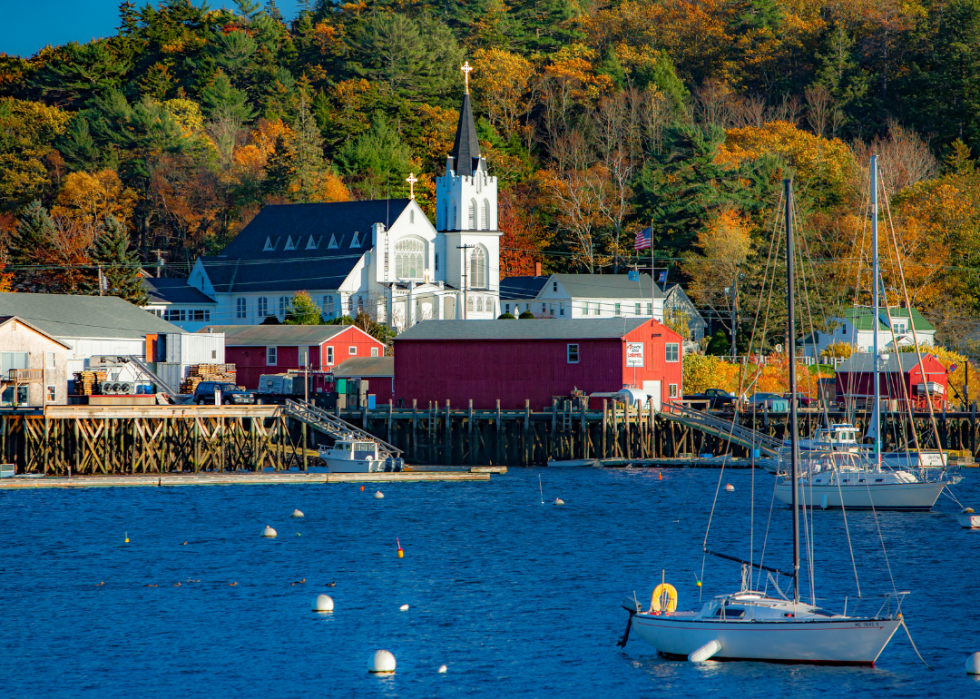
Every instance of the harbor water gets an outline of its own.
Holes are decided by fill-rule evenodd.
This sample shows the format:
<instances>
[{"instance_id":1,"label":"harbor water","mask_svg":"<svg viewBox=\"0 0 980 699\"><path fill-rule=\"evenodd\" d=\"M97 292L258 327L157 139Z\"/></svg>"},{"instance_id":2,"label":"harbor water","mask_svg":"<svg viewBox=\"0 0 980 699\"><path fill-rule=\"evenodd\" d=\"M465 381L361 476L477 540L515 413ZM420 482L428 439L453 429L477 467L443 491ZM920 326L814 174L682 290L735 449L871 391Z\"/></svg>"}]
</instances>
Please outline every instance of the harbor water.
<instances>
[{"instance_id":1,"label":"harbor water","mask_svg":"<svg viewBox=\"0 0 980 699\"><path fill-rule=\"evenodd\" d=\"M935 672L922 665L901 629L873 668L711 662L698 665L663 659L634 635L624 650L617 647L628 617L619 602L629 593L646 603L662 574L679 590L679 609L698 608L700 598L738 589L740 566L716 558L702 563L702 541L720 473L714 470L648 469L515 469L486 483L406 483L273 486L46 489L0 492L0 595L0 697L166 698L192 696L274 699L281 697L604 697L913 696L918 698L980 695L980 680L963 673L966 656L980 649L980 531L961 530L954 519L959 507L944 495L932 513L848 513L862 593L859 611L873 613L892 586L912 591L903 608L914 641ZM707 547L748 558L752 502L756 561L770 518L773 477L761 472L729 471L723 475ZM815 511L812 517L817 602L832 609L854 608L857 593L841 512ZM790 516L777 502L771 509L765 564L785 569L790 563ZM397 659L397 673L383 678L367 674L367 661L377 649L389 649ZM954 494L965 504L980 505L979 473L969 470ZM316 615L310 605L323 592L335 599L335 612ZM273 540L261 537L268 524L279 533ZM887 550L887 565L878 537L879 527ZM297 507L306 517L289 517Z\"/></svg>"}]
</instances>

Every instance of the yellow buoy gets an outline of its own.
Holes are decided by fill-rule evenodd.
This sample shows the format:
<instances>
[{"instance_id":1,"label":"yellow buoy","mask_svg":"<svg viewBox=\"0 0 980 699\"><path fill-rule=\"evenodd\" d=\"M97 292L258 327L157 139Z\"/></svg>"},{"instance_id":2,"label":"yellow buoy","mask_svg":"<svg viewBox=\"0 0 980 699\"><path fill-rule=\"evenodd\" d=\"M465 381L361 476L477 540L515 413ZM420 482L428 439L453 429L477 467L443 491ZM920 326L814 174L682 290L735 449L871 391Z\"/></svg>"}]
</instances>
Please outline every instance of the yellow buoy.
<instances>
[{"instance_id":1,"label":"yellow buoy","mask_svg":"<svg viewBox=\"0 0 980 699\"><path fill-rule=\"evenodd\" d=\"M665 583L660 583L653 591L651 598L651 611L656 612L672 612L676 610L677 606L677 594L676 590L672 585Z\"/></svg>"},{"instance_id":2,"label":"yellow buoy","mask_svg":"<svg viewBox=\"0 0 980 699\"><path fill-rule=\"evenodd\" d=\"M130 541L128 537L128 532L125 533L124 543L129 543Z\"/></svg>"}]
</instances>

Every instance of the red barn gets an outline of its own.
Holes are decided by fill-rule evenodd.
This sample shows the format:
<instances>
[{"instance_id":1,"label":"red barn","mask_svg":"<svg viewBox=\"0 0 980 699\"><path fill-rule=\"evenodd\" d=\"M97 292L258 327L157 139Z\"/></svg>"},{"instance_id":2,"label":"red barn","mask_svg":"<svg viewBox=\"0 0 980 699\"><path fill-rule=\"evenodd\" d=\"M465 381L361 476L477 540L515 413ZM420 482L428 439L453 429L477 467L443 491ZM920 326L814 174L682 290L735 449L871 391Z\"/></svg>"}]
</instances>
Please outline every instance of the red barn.
<instances>
[{"instance_id":1,"label":"red barn","mask_svg":"<svg viewBox=\"0 0 980 699\"><path fill-rule=\"evenodd\" d=\"M236 381L247 389L257 389L261 374L276 374L304 368L306 352L310 359L310 370L326 373L351 358L384 357L384 345L360 329L352 326L328 325L315 326L301 325L228 325L207 327L198 332L219 332L225 334L225 361L236 365ZM322 389L325 373L318 378L316 389Z\"/></svg>"},{"instance_id":2,"label":"red barn","mask_svg":"<svg viewBox=\"0 0 980 699\"><path fill-rule=\"evenodd\" d=\"M880 394L883 400L898 401L898 408L904 409L906 397L911 401L915 410L928 410L927 400L931 399L935 409L941 409L947 400L948 384L948 372L934 355L924 355L921 366L915 353L891 353L882 357L879 373ZM851 401L859 405L873 405L874 381L874 359L871 353L856 353L839 365L836 371L836 393L839 400Z\"/></svg>"},{"instance_id":3,"label":"red barn","mask_svg":"<svg viewBox=\"0 0 980 699\"><path fill-rule=\"evenodd\" d=\"M426 320L400 334L395 341L395 402L409 406L414 398L421 405L449 400L454 407L466 407L470 398L477 409L493 409L498 398L502 409L523 409L527 398L533 411L550 408L554 396L568 396L575 388L587 393L616 392L625 387L638 388L663 401L682 396L681 336L653 319L610 318L606 319L531 320Z\"/></svg>"}]
</instances>

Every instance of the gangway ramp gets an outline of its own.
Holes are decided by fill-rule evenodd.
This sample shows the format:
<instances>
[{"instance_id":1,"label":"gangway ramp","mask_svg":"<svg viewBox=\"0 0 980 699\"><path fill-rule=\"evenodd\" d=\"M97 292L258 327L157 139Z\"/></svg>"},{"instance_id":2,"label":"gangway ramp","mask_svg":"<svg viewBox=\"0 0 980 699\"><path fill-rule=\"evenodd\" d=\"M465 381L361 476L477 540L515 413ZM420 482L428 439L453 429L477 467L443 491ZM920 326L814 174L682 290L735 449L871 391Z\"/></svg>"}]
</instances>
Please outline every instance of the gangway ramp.
<instances>
[{"instance_id":1,"label":"gangway ramp","mask_svg":"<svg viewBox=\"0 0 980 699\"><path fill-rule=\"evenodd\" d=\"M725 420L706 413L677 403L667 402L661 406L661 417L693 428L705 433L717 436L727 440L730 436L731 442L747 448L758 448L766 456L775 457L779 449L785 447L782 441L759 432L736 424L734 414L731 421Z\"/></svg>"},{"instance_id":2,"label":"gangway ramp","mask_svg":"<svg viewBox=\"0 0 980 699\"><path fill-rule=\"evenodd\" d=\"M173 399L177 399L181 396L152 370L140 357L130 354L127 358L128 362L132 364L148 379L156 385L158 389Z\"/></svg>"},{"instance_id":3,"label":"gangway ramp","mask_svg":"<svg viewBox=\"0 0 980 699\"><path fill-rule=\"evenodd\" d=\"M299 421L320 432L336 440L353 436L360 440L378 444L379 452L385 458L389 457L398 458L402 451L396 447L380 439L366 431L322 409L303 401L287 399L282 411L289 417Z\"/></svg>"}]
</instances>

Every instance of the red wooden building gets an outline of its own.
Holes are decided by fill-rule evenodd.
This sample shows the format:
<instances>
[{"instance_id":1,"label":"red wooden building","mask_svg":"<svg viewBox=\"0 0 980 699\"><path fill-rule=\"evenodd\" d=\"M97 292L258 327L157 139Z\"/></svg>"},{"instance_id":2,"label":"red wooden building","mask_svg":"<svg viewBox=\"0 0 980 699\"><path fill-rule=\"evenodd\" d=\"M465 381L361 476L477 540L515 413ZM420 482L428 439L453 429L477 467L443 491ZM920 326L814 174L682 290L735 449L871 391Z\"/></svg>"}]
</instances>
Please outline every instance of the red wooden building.
<instances>
[{"instance_id":1,"label":"red wooden building","mask_svg":"<svg viewBox=\"0 0 980 699\"><path fill-rule=\"evenodd\" d=\"M328 325L316 326L292 325L233 325L229 326L208 326L199 332L220 332L225 334L225 361L236 365L236 381L247 389L257 389L261 374L277 374L304 368L308 351L311 372L317 372L313 390L326 389L327 372L351 358L384 357L384 345L358 328L351 326Z\"/></svg>"},{"instance_id":2,"label":"red wooden building","mask_svg":"<svg viewBox=\"0 0 980 699\"><path fill-rule=\"evenodd\" d=\"M948 374L946 368L931 354L923 355L921 366L915 353L892 353L882 356L879 372L880 395L896 409L905 409L905 400L911 400L914 410L928 410L928 400L932 401L934 409L942 409L948 398ZM836 394L839 402L848 402L859 407L873 404L874 382L874 359L871 353L856 353L839 365L836 371Z\"/></svg>"},{"instance_id":3,"label":"red wooden building","mask_svg":"<svg viewBox=\"0 0 980 699\"><path fill-rule=\"evenodd\" d=\"M376 358L351 358L332 371L334 379L348 379L364 381L368 382L368 395L374 395L378 406L386 404L394 395L394 357L380 357Z\"/></svg>"},{"instance_id":4,"label":"red wooden building","mask_svg":"<svg viewBox=\"0 0 980 699\"><path fill-rule=\"evenodd\" d=\"M470 398L478 409L494 409L499 398L501 409L523 409L527 398L533 411L550 408L554 396L569 396L575 388L588 394L617 392L625 387L638 388L665 401L682 395L681 336L653 319L608 318L604 319L532 320L436 320L422 322L399 335L395 341L395 403L410 406L413 398L423 407L430 401L466 408Z\"/></svg>"}]
</instances>

